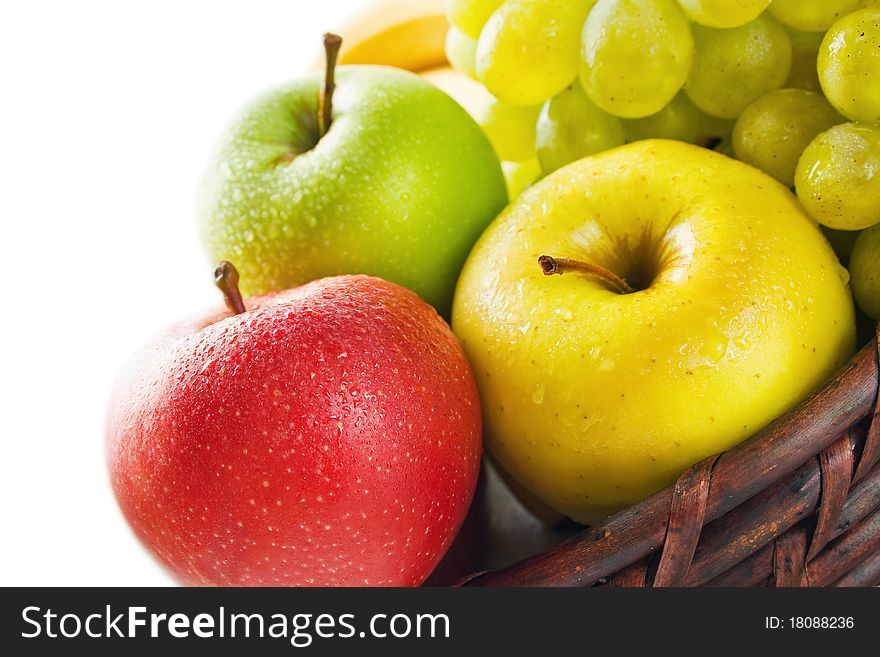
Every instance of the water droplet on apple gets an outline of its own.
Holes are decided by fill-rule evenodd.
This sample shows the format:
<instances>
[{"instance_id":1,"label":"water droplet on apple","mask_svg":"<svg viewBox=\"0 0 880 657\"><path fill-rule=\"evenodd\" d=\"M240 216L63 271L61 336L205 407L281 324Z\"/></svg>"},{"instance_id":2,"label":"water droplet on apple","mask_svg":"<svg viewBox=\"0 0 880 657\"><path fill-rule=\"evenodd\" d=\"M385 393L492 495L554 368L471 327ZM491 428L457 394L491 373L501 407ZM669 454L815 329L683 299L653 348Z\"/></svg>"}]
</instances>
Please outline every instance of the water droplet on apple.
<instances>
[{"instance_id":1,"label":"water droplet on apple","mask_svg":"<svg viewBox=\"0 0 880 657\"><path fill-rule=\"evenodd\" d=\"M561 308L556 311L562 320L566 322L570 322L573 318L573 314L571 310L567 308Z\"/></svg>"},{"instance_id":2,"label":"water droplet on apple","mask_svg":"<svg viewBox=\"0 0 880 657\"><path fill-rule=\"evenodd\" d=\"M544 400L545 390L545 386L542 384L538 384L535 389L532 395L532 402L537 405L542 404Z\"/></svg>"},{"instance_id":3,"label":"water droplet on apple","mask_svg":"<svg viewBox=\"0 0 880 657\"><path fill-rule=\"evenodd\" d=\"M254 234L252 230L245 230L243 233L243 237L247 243L253 242L254 238Z\"/></svg>"}]
</instances>

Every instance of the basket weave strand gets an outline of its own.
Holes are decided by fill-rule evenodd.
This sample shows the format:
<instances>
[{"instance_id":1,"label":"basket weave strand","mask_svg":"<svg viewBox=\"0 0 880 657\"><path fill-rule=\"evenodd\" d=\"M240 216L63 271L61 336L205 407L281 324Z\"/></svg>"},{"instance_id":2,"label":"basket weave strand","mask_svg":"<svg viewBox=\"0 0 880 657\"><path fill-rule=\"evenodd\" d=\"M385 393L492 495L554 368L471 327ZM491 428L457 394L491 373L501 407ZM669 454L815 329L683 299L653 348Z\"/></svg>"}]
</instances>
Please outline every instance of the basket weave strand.
<instances>
[{"instance_id":1,"label":"basket weave strand","mask_svg":"<svg viewBox=\"0 0 880 657\"><path fill-rule=\"evenodd\" d=\"M832 538L833 527L840 517L851 487L854 471L855 457L851 433L834 443L820 453L819 458L821 481L821 497L817 515L817 523L811 539L809 550L806 554L806 560L812 560L828 543Z\"/></svg>"},{"instance_id":2,"label":"basket weave strand","mask_svg":"<svg viewBox=\"0 0 880 657\"><path fill-rule=\"evenodd\" d=\"M705 583L711 586L748 586L758 584L773 577L775 544L767 541L760 549L741 561L738 561L746 551L724 559L721 568L708 569L696 559L687 579L686 585L697 585ZM880 508L880 465L869 476L854 486L851 494L843 508L841 515L832 532L832 540L845 535L850 528ZM806 527L799 525L790 531L806 531Z\"/></svg>"},{"instance_id":3,"label":"basket weave strand","mask_svg":"<svg viewBox=\"0 0 880 657\"><path fill-rule=\"evenodd\" d=\"M589 586L598 582L619 586L771 585L782 586L874 585L880 577L880 484L880 326L874 341L863 349L832 380L801 405L737 447L693 466L672 486L613 516L597 528L589 529L541 553L497 571L479 574L462 583L469 586Z\"/></svg>"},{"instance_id":4,"label":"basket weave strand","mask_svg":"<svg viewBox=\"0 0 880 657\"><path fill-rule=\"evenodd\" d=\"M654 586L680 586L686 577L700 538L704 518L706 513L712 474L717 457L712 457L701 462L692 467L679 478L675 485L672 497L670 513L662 554L656 574L653 581Z\"/></svg>"}]
</instances>

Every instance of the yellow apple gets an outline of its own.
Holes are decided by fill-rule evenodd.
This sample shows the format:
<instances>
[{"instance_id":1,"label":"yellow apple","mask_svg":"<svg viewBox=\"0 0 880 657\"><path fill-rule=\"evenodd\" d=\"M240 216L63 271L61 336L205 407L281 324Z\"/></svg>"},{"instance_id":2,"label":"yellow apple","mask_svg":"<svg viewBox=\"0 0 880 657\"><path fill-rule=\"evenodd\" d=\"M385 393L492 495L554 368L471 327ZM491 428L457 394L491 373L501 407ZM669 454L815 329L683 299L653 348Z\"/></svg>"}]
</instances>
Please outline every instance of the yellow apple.
<instances>
[{"instance_id":1,"label":"yellow apple","mask_svg":"<svg viewBox=\"0 0 880 657\"><path fill-rule=\"evenodd\" d=\"M578 521L592 523L674 481L687 466L739 443L804 398L851 356L855 346L854 309L843 269L816 225L804 215L791 192L762 172L714 152L679 142L654 140L635 143L569 165L529 189L490 226L471 254L457 286L452 323L471 361L482 395L488 447L508 472L545 502Z\"/></svg>"}]
</instances>

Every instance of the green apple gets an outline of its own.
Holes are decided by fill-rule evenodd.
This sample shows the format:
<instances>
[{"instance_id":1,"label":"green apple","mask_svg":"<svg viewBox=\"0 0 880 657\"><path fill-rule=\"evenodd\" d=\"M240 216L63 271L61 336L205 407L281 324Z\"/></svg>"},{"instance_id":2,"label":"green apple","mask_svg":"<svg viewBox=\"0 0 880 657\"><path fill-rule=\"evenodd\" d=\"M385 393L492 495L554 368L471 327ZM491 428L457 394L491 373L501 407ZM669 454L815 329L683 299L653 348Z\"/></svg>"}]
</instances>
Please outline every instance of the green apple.
<instances>
[{"instance_id":1,"label":"green apple","mask_svg":"<svg viewBox=\"0 0 880 657\"><path fill-rule=\"evenodd\" d=\"M328 94L330 110L324 135L319 120L322 77L314 74L263 95L246 108L233 123L207 171L199 205L201 230L211 261L232 260L240 268L243 294L256 295L336 274L370 274L410 288L448 316L456 278L475 240L507 203L505 179L491 144L474 120L450 97L412 73L386 67L346 66L335 71L335 93Z\"/></svg>"},{"instance_id":2,"label":"green apple","mask_svg":"<svg viewBox=\"0 0 880 657\"><path fill-rule=\"evenodd\" d=\"M880 224L863 231L858 238L852 252L849 264L853 291L859 307L868 315L876 320L880 320Z\"/></svg>"},{"instance_id":3,"label":"green apple","mask_svg":"<svg viewBox=\"0 0 880 657\"><path fill-rule=\"evenodd\" d=\"M764 173L706 149L674 141L647 140L572 163L529 189L488 228L468 259L457 287L452 323L468 354L482 395L487 446L508 472L545 502L580 522L592 523L674 481L691 464L736 445L804 398L851 356L855 348L854 309L845 271L816 225L806 217L790 191Z\"/></svg>"}]
</instances>

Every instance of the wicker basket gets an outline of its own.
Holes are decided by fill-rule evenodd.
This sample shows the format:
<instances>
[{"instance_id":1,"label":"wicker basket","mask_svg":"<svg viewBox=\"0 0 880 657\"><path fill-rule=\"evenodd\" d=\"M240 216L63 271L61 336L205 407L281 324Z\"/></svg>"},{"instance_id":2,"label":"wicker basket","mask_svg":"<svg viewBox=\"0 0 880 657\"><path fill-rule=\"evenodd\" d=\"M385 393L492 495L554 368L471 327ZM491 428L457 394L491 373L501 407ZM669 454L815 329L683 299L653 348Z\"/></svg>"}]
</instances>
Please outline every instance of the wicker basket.
<instances>
[{"instance_id":1,"label":"wicker basket","mask_svg":"<svg viewBox=\"0 0 880 657\"><path fill-rule=\"evenodd\" d=\"M805 402L738 447L694 465L672 486L549 549L503 569L477 574L459 584L465 586L868 586L880 584L880 362L880 326L875 337L836 377Z\"/></svg>"}]
</instances>

